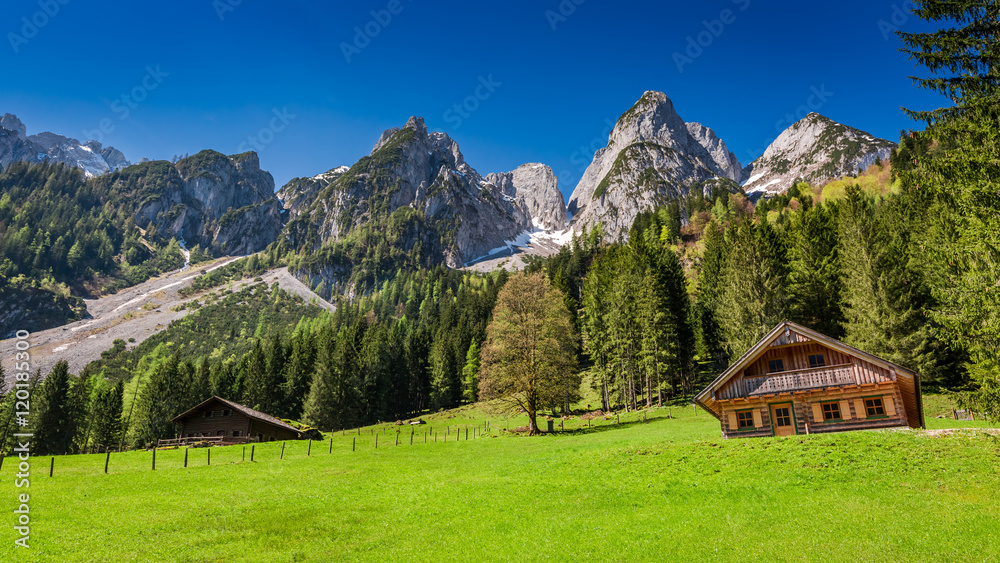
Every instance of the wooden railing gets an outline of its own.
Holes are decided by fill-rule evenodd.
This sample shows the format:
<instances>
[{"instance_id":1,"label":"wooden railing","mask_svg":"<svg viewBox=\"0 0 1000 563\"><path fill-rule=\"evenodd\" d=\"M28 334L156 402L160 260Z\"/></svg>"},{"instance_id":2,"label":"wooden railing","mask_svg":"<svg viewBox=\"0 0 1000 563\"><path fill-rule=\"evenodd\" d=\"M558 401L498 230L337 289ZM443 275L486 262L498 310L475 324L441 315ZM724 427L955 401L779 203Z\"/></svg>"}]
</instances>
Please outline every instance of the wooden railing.
<instances>
[{"instance_id":1,"label":"wooden railing","mask_svg":"<svg viewBox=\"0 0 1000 563\"><path fill-rule=\"evenodd\" d=\"M850 365L776 374L766 376L754 377L749 377L744 380L747 396L779 393L800 390L854 384L856 381Z\"/></svg>"}]
</instances>

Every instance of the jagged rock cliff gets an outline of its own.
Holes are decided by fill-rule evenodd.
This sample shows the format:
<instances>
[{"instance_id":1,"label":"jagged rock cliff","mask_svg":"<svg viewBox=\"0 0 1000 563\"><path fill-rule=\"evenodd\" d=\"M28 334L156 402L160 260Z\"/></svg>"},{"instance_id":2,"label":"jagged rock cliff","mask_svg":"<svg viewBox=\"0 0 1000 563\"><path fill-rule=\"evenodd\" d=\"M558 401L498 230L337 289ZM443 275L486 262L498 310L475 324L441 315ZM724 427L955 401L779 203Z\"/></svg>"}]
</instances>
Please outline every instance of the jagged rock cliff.
<instances>
[{"instance_id":1,"label":"jagged rock cliff","mask_svg":"<svg viewBox=\"0 0 1000 563\"><path fill-rule=\"evenodd\" d=\"M27 136L27 127L15 116L8 113L0 117L0 167L16 161L40 162L44 161L57 162L80 168L87 177L94 177L123 169L130 164L122 153L113 147L104 147L94 139L82 144L79 140L48 132Z\"/></svg>"},{"instance_id":2,"label":"jagged rock cliff","mask_svg":"<svg viewBox=\"0 0 1000 563\"><path fill-rule=\"evenodd\" d=\"M737 159L711 129L695 123L686 124L674 109L672 102L662 92L646 92L635 105L620 117L610 135L607 147L598 150L570 198L568 211L572 216L572 224L577 230L603 223L606 235L613 239L627 232L638 213L687 194L690 185L715 178L728 179L730 187L740 180L742 173ZM720 185L716 182L703 185Z\"/></svg>"},{"instance_id":3,"label":"jagged rock cliff","mask_svg":"<svg viewBox=\"0 0 1000 563\"><path fill-rule=\"evenodd\" d=\"M559 189L557 177L549 166L538 163L529 163L520 166L512 172L488 174L484 180L498 187L505 195L510 196L523 203L527 208L535 227L544 230L562 230L566 228L567 221L565 201Z\"/></svg>"},{"instance_id":4,"label":"jagged rock cliff","mask_svg":"<svg viewBox=\"0 0 1000 563\"><path fill-rule=\"evenodd\" d=\"M531 205L540 211L539 219L558 226L563 199L559 195L557 209L548 209L545 204L558 191L551 170L530 168L495 176L495 182L483 177L466 162L457 144L445 133L428 131L422 118L413 117L401 128L389 129L382 134L369 155L345 171L342 167L312 178L298 178L288 183L279 193L290 216L286 235L294 246L316 249L327 243L350 239L361 228L378 231L377 236L393 251L408 253L422 264L442 263L452 267L459 267L533 228Z\"/></svg>"},{"instance_id":5,"label":"jagged rock cliff","mask_svg":"<svg viewBox=\"0 0 1000 563\"><path fill-rule=\"evenodd\" d=\"M217 255L232 254L245 254L263 249L279 235L282 225L280 202L274 194L274 182L269 172L261 171L257 153L251 152L227 157L218 152L207 150L174 163L164 161L152 161L132 166L94 181L109 183L111 190L119 192L134 214L136 225L148 229L154 227L160 236L183 238L189 247L197 244Z\"/></svg>"},{"instance_id":6,"label":"jagged rock cliff","mask_svg":"<svg viewBox=\"0 0 1000 563\"><path fill-rule=\"evenodd\" d=\"M747 193L778 194L788 190L797 177L816 185L846 175L851 175L872 165L878 158L887 162L896 143L877 138L866 132L843 125L816 113L811 113L781 133L762 155L745 169L743 186Z\"/></svg>"}]
</instances>

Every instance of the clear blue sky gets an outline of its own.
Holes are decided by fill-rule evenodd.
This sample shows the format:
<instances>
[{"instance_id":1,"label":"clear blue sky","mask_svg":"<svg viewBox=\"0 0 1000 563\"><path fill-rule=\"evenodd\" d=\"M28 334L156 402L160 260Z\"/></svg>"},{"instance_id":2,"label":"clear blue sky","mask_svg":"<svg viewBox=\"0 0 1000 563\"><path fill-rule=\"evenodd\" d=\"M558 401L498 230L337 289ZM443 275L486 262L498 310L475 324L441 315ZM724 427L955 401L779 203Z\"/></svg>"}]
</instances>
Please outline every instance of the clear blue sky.
<instances>
[{"instance_id":1,"label":"clear blue sky","mask_svg":"<svg viewBox=\"0 0 1000 563\"><path fill-rule=\"evenodd\" d=\"M901 129L915 127L898 107L928 109L943 105L940 97L917 90L906 76L919 72L880 26L898 23L907 31L929 29L925 23L895 11L905 0L844 0L837 2L739 0L660 2L582 0L482 1L361 0L348 2L222 0L139 2L65 0L6 0L0 24L5 39L0 47L0 111L18 114L32 133L48 130L84 140L103 125L103 142L120 148L133 162L142 157L160 159L210 148L229 154L244 150L255 136L263 168L273 173L279 186L293 177L317 174L338 165L349 165L368 152L383 129L402 125L410 115L422 115L431 129L447 131L459 143L468 162L481 173L510 170L525 162L546 162L560 175L562 192L569 194L596 149L606 144L608 127L646 90L666 91L682 118L712 126L745 166L808 104L827 117L895 141Z\"/></svg>"}]
</instances>

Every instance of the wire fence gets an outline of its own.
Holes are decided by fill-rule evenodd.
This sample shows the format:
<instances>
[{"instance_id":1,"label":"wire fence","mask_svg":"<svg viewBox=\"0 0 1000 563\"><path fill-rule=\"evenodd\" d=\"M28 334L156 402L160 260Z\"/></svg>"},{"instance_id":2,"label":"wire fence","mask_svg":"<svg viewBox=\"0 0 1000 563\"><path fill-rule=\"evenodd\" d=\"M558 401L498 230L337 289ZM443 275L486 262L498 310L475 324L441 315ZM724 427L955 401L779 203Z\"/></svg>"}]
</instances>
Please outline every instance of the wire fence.
<instances>
[{"instance_id":1,"label":"wire fence","mask_svg":"<svg viewBox=\"0 0 1000 563\"><path fill-rule=\"evenodd\" d=\"M348 450L354 452L404 447L420 447L473 441L485 438L496 438L506 433L524 433L526 426L511 427L511 418L499 421L489 420L473 424L397 425L384 425L331 432L324 440L277 441L225 446L217 445L157 448L119 452L107 451L102 455L48 456L48 478L58 477L57 458L69 465L75 474L90 465L81 462L94 460L93 473L118 474L213 465L213 450L215 466L280 461L288 457L319 458ZM628 412L606 413L598 411L580 416L556 418L539 417L539 429L542 435L574 435L674 418L672 412L674 407L657 407L649 409ZM12 461L7 463L17 471L16 457L12 456ZM0 457L0 473L3 469L5 458ZM144 462L138 459L144 452L148 454ZM206 455L194 457L191 452L200 454L202 450ZM116 467L115 458L121 459L123 463Z\"/></svg>"}]
</instances>

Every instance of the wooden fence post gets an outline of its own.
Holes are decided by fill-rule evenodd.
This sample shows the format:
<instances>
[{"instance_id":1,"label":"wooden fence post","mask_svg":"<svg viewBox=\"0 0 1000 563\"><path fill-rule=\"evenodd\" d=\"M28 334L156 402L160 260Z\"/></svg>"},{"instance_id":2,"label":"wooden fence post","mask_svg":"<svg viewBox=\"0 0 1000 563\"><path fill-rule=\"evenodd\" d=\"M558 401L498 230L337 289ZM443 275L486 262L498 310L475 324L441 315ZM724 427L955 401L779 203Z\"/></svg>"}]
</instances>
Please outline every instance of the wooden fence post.
<instances>
[{"instance_id":1,"label":"wooden fence post","mask_svg":"<svg viewBox=\"0 0 1000 563\"><path fill-rule=\"evenodd\" d=\"M251 462L254 462L255 450L255 444L252 444L251 447Z\"/></svg>"},{"instance_id":2,"label":"wooden fence post","mask_svg":"<svg viewBox=\"0 0 1000 563\"><path fill-rule=\"evenodd\" d=\"M427 431L425 431L424 438L424 442L426 445L427 441Z\"/></svg>"},{"instance_id":3,"label":"wooden fence post","mask_svg":"<svg viewBox=\"0 0 1000 563\"><path fill-rule=\"evenodd\" d=\"M398 446L399 440L399 433L398 430L395 436L395 446Z\"/></svg>"},{"instance_id":4,"label":"wooden fence post","mask_svg":"<svg viewBox=\"0 0 1000 563\"><path fill-rule=\"evenodd\" d=\"M333 440L331 436L329 447L329 454L333 454L332 453Z\"/></svg>"},{"instance_id":5,"label":"wooden fence post","mask_svg":"<svg viewBox=\"0 0 1000 563\"><path fill-rule=\"evenodd\" d=\"M154 447L152 454L152 470L155 471L156 467L156 448Z\"/></svg>"},{"instance_id":6,"label":"wooden fence post","mask_svg":"<svg viewBox=\"0 0 1000 563\"><path fill-rule=\"evenodd\" d=\"M211 464L211 448L207 449L207 465L210 466Z\"/></svg>"},{"instance_id":7,"label":"wooden fence post","mask_svg":"<svg viewBox=\"0 0 1000 563\"><path fill-rule=\"evenodd\" d=\"M415 430L411 428L411 432L410 443L411 447L413 444L413 440L415 432Z\"/></svg>"},{"instance_id":8,"label":"wooden fence post","mask_svg":"<svg viewBox=\"0 0 1000 563\"><path fill-rule=\"evenodd\" d=\"M246 457L246 451L245 446L244 444L242 451L242 461L244 461L245 463Z\"/></svg>"},{"instance_id":9,"label":"wooden fence post","mask_svg":"<svg viewBox=\"0 0 1000 563\"><path fill-rule=\"evenodd\" d=\"M187 468L188 464L188 458L189 448L185 448L184 468Z\"/></svg>"},{"instance_id":10,"label":"wooden fence post","mask_svg":"<svg viewBox=\"0 0 1000 563\"><path fill-rule=\"evenodd\" d=\"M466 425L465 430L465 438L467 442L468 440L468 428Z\"/></svg>"},{"instance_id":11,"label":"wooden fence post","mask_svg":"<svg viewBox=\"0 0 1000 563\"><path fill-rule=\"evenodd\" d=\"M285 448L286 443L284 442L283 441L279 459L283 459Z\"/></svg>"},{"instance_id":12,"label":"wooden fence post","mask_svg":"<svg viewBox=\"0 0 1000 563\"><path fill-rule=\"evenodd\" d=\"M104 471L107 475L110 458L110 448L108 448L106 454L106 459ZM52 472L50 467L50 477L52 476ZM53 460L54 462L54 457Z\"/></svg>"},{"instance_id":13,"label":"wooden fence post","mask_svg":"<svg viewBox=\"0 0 1000 563\"><path fill-rule=\"evenodd\" d=\"M588 424L588 428L591 428L591 419L589 419L587 420Z\"/></svg>"},{"instance_id":14,"label":"wooden fence post","mask_svg":"<svg viewBox=\"0 0 1000 563\"><path fill-rule=\"evenodd\" d=\"M311 439L308 441L307 456L308 458L311 454L311 444L312 440Z\"/></svg>"},{"instance_id":15,"label":"wooden fence post","mask_svg":"<svg viewBox=\"0 0 1000 563\"><path fill-rule=\"evenodd\" d=\"M49 477L53 477L54 465L54 455L51 459L50 464L50 468ZM110 455L110 448L108 451ZM106 474L106 469L105 472Z\"/></svg>"},{"instance_id":16,"label":"wooden fence post","mask_svg":"<svg viewBox=\"0 0 1000 563\"><path fill-rule=\"evenodd\" d=\"M378 435L375 435L375 449L379 448L378 447Z\"/></svg>"},{"instance_id":17,"label":"wooden fence post","mask_svg":"<svg viewBox=\"0 0 1000 563\"><path fill-rule=\"evenodd\" d=\"M355 451L356 451L356 437L354 438L352 438L352 452Z\"/></svg>"}]
</instances>

